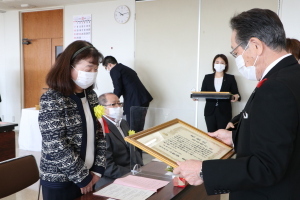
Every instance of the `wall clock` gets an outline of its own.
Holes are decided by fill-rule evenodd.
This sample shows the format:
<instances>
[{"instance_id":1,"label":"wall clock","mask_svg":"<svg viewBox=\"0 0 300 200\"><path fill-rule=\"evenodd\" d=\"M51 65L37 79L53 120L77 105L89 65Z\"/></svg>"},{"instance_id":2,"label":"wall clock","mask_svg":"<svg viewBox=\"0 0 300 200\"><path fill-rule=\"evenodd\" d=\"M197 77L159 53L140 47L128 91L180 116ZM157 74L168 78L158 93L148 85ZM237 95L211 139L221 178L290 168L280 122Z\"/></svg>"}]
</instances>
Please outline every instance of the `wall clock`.
<instances>
[{"instance_id":1,"label":"wall clock","mask_svg":"<svg viewBox=\"0 0 300 200\"><path fill-rule=\"evenodd\" d=\"M119 6L115 9L114 16L115 19L118 23L123 24L127 22L129 20L130 16L130 10L126 5L123 5Z\"/></svg>"}]
</instances>

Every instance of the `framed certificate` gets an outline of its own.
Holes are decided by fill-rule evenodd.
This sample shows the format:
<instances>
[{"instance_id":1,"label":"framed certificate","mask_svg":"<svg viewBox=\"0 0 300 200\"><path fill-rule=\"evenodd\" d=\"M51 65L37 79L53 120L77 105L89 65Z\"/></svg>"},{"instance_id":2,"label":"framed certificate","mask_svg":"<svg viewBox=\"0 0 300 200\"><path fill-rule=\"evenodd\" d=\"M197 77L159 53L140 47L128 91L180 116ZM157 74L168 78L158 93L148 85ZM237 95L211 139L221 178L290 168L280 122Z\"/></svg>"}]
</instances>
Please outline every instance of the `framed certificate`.
<instances>
[{"instance_id":1,"label":"framed certificate","mask_svg":"<svg viewBox=\"0 0 300 200\"><path fill-rule=\"evenodd\" d=\"M198 160L221 159L226 159L231 157L234 153L234 151L232 147L216 139L209 136L209 135L202 131L178 119L175 119L170 121L146 130L140 132L130 136L125 137L125 141L126 141L148 153L158 159L175 168L177 165L176 161L183 161L193 159Z\"/></svg>"},{"instance_id":2,"label":"framed certificate","mask_svg":"<svg viewBox=\"0 0 300 200\"><path fill-rule=\"evenodd\" d=\"M196 99L200 98L213 99L230 99L232 98L232 94L229 92L210 92L203 91L199 92L192 92L191 97L192 98Z\"/></svg>"}]
</instances>

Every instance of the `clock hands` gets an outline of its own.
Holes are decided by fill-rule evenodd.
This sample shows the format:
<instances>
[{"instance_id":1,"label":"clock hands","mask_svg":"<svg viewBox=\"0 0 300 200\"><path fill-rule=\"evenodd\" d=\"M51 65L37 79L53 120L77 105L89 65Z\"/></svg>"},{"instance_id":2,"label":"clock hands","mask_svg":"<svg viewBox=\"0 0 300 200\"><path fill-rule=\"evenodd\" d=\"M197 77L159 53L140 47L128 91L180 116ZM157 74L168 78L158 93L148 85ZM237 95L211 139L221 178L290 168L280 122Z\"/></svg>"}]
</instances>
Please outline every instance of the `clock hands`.
<instances>
[{"instance_id":1,"label":"clock hands","mask_svg":"<svg viewBox=\"0 0 300 200\"><path fill-rule=\"evenodd\" d=\"M130 12L123 13L119 12L119 14L123 16L124 15L129 13Z\"/></svg>"}]
</instances>

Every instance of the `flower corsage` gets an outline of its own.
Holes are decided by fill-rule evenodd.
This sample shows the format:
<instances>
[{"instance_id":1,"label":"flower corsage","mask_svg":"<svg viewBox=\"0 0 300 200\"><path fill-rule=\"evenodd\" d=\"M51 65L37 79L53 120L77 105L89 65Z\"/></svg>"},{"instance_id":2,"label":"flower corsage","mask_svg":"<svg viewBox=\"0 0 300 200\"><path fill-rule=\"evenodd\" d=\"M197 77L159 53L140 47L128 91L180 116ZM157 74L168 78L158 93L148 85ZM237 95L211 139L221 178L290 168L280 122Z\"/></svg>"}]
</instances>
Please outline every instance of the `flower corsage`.
<instances>
[{"instance_id":1,"label":"flower corsage","mask_svg":"<svg viewBox=\"0 0 300 200\"><path fill-rule=\"evenodd\" d=\"M107 124L105 120L103 120L103 115L105 114L105 110L104 106L100 105L98 105L94 107L94 112L96 117L100 123L102 127L103 132L104 134L109 133L108 125Z\"/></svg>"},{"instance_id":2,"label":"flower corsage","mask_svg":"<svg viewBox=\"0 0 300 200\"><path fill-rule=\"evenodd\" d=\"M129 137L130 136L135 134L135 131L133 130L129 130L128 133Z\"/></svg>"}]
</instances>

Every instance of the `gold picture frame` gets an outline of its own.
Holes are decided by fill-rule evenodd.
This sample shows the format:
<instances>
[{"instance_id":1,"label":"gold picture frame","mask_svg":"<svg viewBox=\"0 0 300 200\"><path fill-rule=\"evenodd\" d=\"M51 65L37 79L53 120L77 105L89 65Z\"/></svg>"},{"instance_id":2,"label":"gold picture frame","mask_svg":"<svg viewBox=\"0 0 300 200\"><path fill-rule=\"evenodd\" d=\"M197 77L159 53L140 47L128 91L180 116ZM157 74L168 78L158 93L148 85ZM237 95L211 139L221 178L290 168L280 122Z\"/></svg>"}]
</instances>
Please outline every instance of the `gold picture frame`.
<instances>
[{"instance_id":1,"label":"gold picture frame","mask_svg":"<svg viewBox=\"0 0 300 200\"><path fill-rule=\"evenodd\" d=\"M137 147L174 168L178 166L176 162L181 161L192 159L200 160L219 159L226 159L231 157L235 152L232 147L215 138L211 137L206 133L198 129L183 121L176 118L176 119L167 122L162 124L143 131L137 133L133 135L125 137L125 141Z\"/></svg>"}]
</instances>

